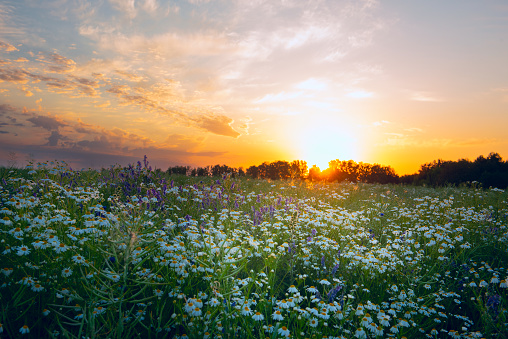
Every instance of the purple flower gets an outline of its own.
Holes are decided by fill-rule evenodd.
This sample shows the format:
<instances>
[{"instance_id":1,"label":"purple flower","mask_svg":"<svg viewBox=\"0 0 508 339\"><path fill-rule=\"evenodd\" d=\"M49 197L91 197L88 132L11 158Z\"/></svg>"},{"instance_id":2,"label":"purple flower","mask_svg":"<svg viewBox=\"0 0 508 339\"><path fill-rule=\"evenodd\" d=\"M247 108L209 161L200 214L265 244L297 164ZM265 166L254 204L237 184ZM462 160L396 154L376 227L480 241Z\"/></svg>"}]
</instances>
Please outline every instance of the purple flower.
<instances>
[{"instance_id":1,"label":"purple flower","mask_svg":"<svg viewBox=\"0 0 508 339\"><path fill-rule=\"evenodd\" d=\"M315 236L317 233L316 229L312 229L311 234L312 232L312 236Z\"/></svg>"},{"instance_id":2,"label":"purple flower","mask_svg":"<svg viewBox=\"0 0 508 339\"><path fill-rule=\"evenodd\" d=\"M336 273L339 267L339 264L337 264L333 267L332 271L332 275L333 277Z\"/></svg>"},{"instance_id":3,"label":"purple flower","mask_svg":"<svg viewBox=\"0 0 508 339\"><path fill-rule=\"evenodd\" d=\"M330 303L332 303L335 298L342 287L338 285L336 287L331 290L330 291L327 295L329 304Z\"/></svg>"}]
</instances>

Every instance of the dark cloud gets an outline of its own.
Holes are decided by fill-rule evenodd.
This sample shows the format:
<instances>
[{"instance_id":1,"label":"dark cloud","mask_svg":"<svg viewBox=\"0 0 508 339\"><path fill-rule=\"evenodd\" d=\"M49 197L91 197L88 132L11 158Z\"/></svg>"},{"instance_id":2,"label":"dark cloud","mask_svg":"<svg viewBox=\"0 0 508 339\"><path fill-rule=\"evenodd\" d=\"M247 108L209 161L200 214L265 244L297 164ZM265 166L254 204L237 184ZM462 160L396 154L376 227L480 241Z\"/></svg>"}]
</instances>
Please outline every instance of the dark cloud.
<instances>
[{"instance_id":1,"label":"dark cloud","mask_svg":"<svg viewBox=\"0 0 508 339\"><path fill-rule=\"evenodd\" d=\"M0 104L0 116L2 116L8 114L12 114L17 112L17 110L15 107L8 104Z\"/></svg>"},{"instance_id":2,"label":"dark cloud","mask_svg":"<svg viewBox=\"0 0 508 339\"><path fill-rule=\"evenodd\" d=\"M47 145L50 146L58 146L58 141L61 140L68 140L70 139L61 134L57 131L52 131L51 135L48 137L48 141Z\"/></svg>"},{"instance_id":3,"label":"dark cloud","mask_svg":"<svg viewBox=\"0 0 508 339\"><path fill-rule=\"evenodd\" d=\"M6 81L9 82L24 84L28 82L29 78L28 77L29 73L23 70L19 69L0 69L0 82Z\"/></svg>"},{"instance_id":4,"label":"dark cloud","mask_svg":"<svg viewBox=\"0 0 508 339\"><path fill-rule=\"evenodd\" d=\"M96 88L100 87L100 85L98 81L92 80L86 78L78 77L72 77L75 81L83 85L92 87Z\"/></svg>"},{"instance_id":5,"label":"dark cloud","mask_svg":"<svg viewBox=\"0 0 508 339\"><path fill-rule=\"evenodd\" d=\"M89 151L93 151L97 152L104 151L118 151L118 150L115 144L105 135L101 135L92 140L83 140L76 142L76 146L80 148L85 149Z\"/></svg>"},{"instance_id":6,"label":"dark cloud","mask_svg":"<svg viewBox=\"0 0 508 339\"><path fill-rule=\"evenodd\" d=\"M59 127L62 127L67 125L67 124L61 121L56 118L49 116L42 116L38 115L31 118L27 119L28 121L33 123L36 127L41 127L48 130L49 131L53 131L58 130Z\"/></svg>"},{"instance_id":7,"label":"dark cloud","mask_svg":"<svg viewBox=\"0 0 508 339\"><path fill-rule=\"evenodd\" d=\"M170 135L164 143L157 144L151 139L116 128L110 130L97 126L87 124L79 120L75 122L64 120L56 116L42 115L35 112L26 112L21 122L30 121L30 127L42 128L48 131L45 140L41 140L40 144L25 145L21 142L8 145L3 144L0 148L0 163L4 155L13 150L22 157L33 154L37 161L45 161L49 159L64 160L76 168L91 167L105 167L117 163L123 165L142 159L145 154L151 159L151 163L159 168L175 165L192 165L192 159L207 159L211 163L218 157L223 156L227 152L213 151L196 152L191 150L202 144L203 137L192 137L179 134ZM216 129L216 132L226 133L218 127L221 123L228 125L232 120L226 117L209 115L205 118L201 117L199 121L204 127ZM22 113L19 109L7 104L0 104L0 111L5 119L11 115ZM6 126L10 126L9 121L0 122L0 134L14 133L10 131L1 131ZM200 164L203 160L197 160Z\"/></svg>"},{"instance_id":8,"label":"dark cloud","mask_svg":"<svg viewBox=\"0 0 508 339\"><path fill-rule=\"evenodd\" d=\"M177 165L194 165L189 162L189 158L195 157L204 158L209 158L209 162L213 163L217 157L223 156L227 152L190 152L179 150L172 150L152 148L139 148L131 150L127 153L115 153L109 152L91 151L74 147L48 147L48 145L32 145L10 144L3 144L0 148L0 165L2 165L1 161L8 158L8 152L16 152L20 159L29 156L37 161L46 161L49 159L63 160L74 169L107 167L117 164L123 166L137 162L147 155L151 165L165 170L167 167Z\"/></svg>"},{"instance_id":9,"label":"dark cloud","mask_svg":"<svg viewBox=\"0 0 508 339\"><path fill-rule=\"evenodd\" d=\"M235 130L231 127L232 119L226 116L220 115L210 114L208 115L202 115L198 117L190 119L196 123L196 125L200 128L215 134L225 136L236 138L241 134Z\"/></svg>"}]
</instances>

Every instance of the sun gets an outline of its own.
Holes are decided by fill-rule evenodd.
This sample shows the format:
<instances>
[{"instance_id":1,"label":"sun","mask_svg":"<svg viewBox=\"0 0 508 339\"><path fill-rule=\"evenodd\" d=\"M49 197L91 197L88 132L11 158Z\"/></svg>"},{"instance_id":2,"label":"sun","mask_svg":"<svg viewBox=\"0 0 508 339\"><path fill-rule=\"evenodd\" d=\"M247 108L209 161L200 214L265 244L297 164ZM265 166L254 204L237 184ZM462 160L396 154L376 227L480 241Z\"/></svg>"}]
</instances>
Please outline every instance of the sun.
<instances>
[{"instance_id":1,"label":"sun","mask_svg":"<svg viewBox=\"0 0 508 339\"><path fill-rule=\"evenodd\" d=\"M337 159L344 160L357 160L358 156L358 141L351 133L342 128L330 126L320 126L306 129L302 134L306 136L300 140L298 153L301 157L301 159L306 161L309 168L314 165L318 166L321 170L327 170L329 161Z\"/></svg>"}]
</instances>

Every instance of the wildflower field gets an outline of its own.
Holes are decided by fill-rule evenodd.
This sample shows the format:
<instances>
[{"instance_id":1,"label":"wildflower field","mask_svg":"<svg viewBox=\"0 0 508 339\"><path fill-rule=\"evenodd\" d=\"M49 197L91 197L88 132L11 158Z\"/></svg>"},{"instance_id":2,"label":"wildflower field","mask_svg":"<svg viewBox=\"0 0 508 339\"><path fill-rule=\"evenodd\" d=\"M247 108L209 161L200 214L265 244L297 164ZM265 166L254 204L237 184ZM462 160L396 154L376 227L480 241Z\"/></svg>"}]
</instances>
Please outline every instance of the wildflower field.
<instances>
[{"instance_id":1,"label":"wildflower field","mask_svg":"<svg viewBox=\"0 0 508 339\"><path fill-rule=\"evenodd\" d=\"M227 176L214 178L171 176L140 163L125 168L73 171L64 163L29 164L25 169L0 169L0 337L131 338L390 338L506 338L508 331L508 193L501 190L472 187L431 188L395 185L316 183L305 181L269 181Z\"/></svg>"}]
</instances>

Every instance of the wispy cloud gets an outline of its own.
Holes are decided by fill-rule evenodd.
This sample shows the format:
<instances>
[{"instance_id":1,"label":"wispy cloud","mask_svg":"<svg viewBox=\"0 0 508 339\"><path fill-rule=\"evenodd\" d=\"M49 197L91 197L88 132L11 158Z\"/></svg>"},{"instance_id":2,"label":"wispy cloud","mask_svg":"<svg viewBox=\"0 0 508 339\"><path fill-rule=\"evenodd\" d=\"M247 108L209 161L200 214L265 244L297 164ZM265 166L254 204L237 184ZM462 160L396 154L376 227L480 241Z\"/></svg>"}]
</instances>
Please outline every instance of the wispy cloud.
<instances>
[{"instance_id":1,"label":"wispy cloud","mask_svg":"<svg viewBox=\"0 0 508 339\"><path fill-rule=\"evenodd\" d=\"M195 122L198 127L206 131L219 135L231 137L236 138L241 134L234 130L231 126L233 119L227 117L222 115L208 114L206 115L202 115L194 118L190 118L190 120Z\"/></svg>"},{"instance_id":2,"label":"wispy cloud","mask_svg":"<svg viewBox=\"0 0 508 339\"><path fill-rule=\"evenodd\" d=\"M314 78L310 78L306 80L295 85L295 88L304 90L321 91L325 90L329 87L327 81L325 81L318 79Z\"/></svg>"},{"instance_id":3,"label":"wispy cloud","mask_svg":"<svg viewBox=\"0 0 508 339\"><path fill-rule=\"evenodd\" d=\"M46 53L40 52L37 57L37 60L47 65L47 71L57 73L67 73L71 72L75 70L76 62L72 60L57 53Z\"/></svg>"},{"instance_id":4,"label":"wispy cloud","mask_svg":"<svg viewBox=\"0 0 508 339\"><path fill-rule=\"evenodd\" d=\"M303 91L291 92L287 92L283 91L278 93L273 93L267 94L261 98L258 99L253 102L257 104L262 103L279 102L283 101L290 100L302 97L305 93Z\"/></svg>"},{"instance_id":5,"label":"wispy cloud","mask_svg":"<svg viewBox=\"0 0 508 339\"><path fill-rule=\"evenodd\" d=\"M358 90L354 91L347 93L347 96L354 99L361 99L370 98L374 96L374 93L372 92L367 91L363 90Z\"/></svg>"},{"instance_id":6,"label":"wispy cloud","mask_svg":"<svg viewBox=\"0 0 508 339\"><path fill-rule=\"evenodd\" d=\"M410 99L415 101L432 102L441 102L445 100L441 98L433 93L429 92L425 92L417 91L415 92L411 92L410 95Z\"/></svg>"},{"instance_id":7,"label":"wispy cloud","mask_svg":"<svg viewBox=\"0 0 508 339\"><path fill-rule=\"evenodd\" d=\"M380 121L376 121L372 123L373 126L377 126L376 127L385 125L390 124L390 122L386 120L382 120Z\"/></svg>"}]
</instances>

